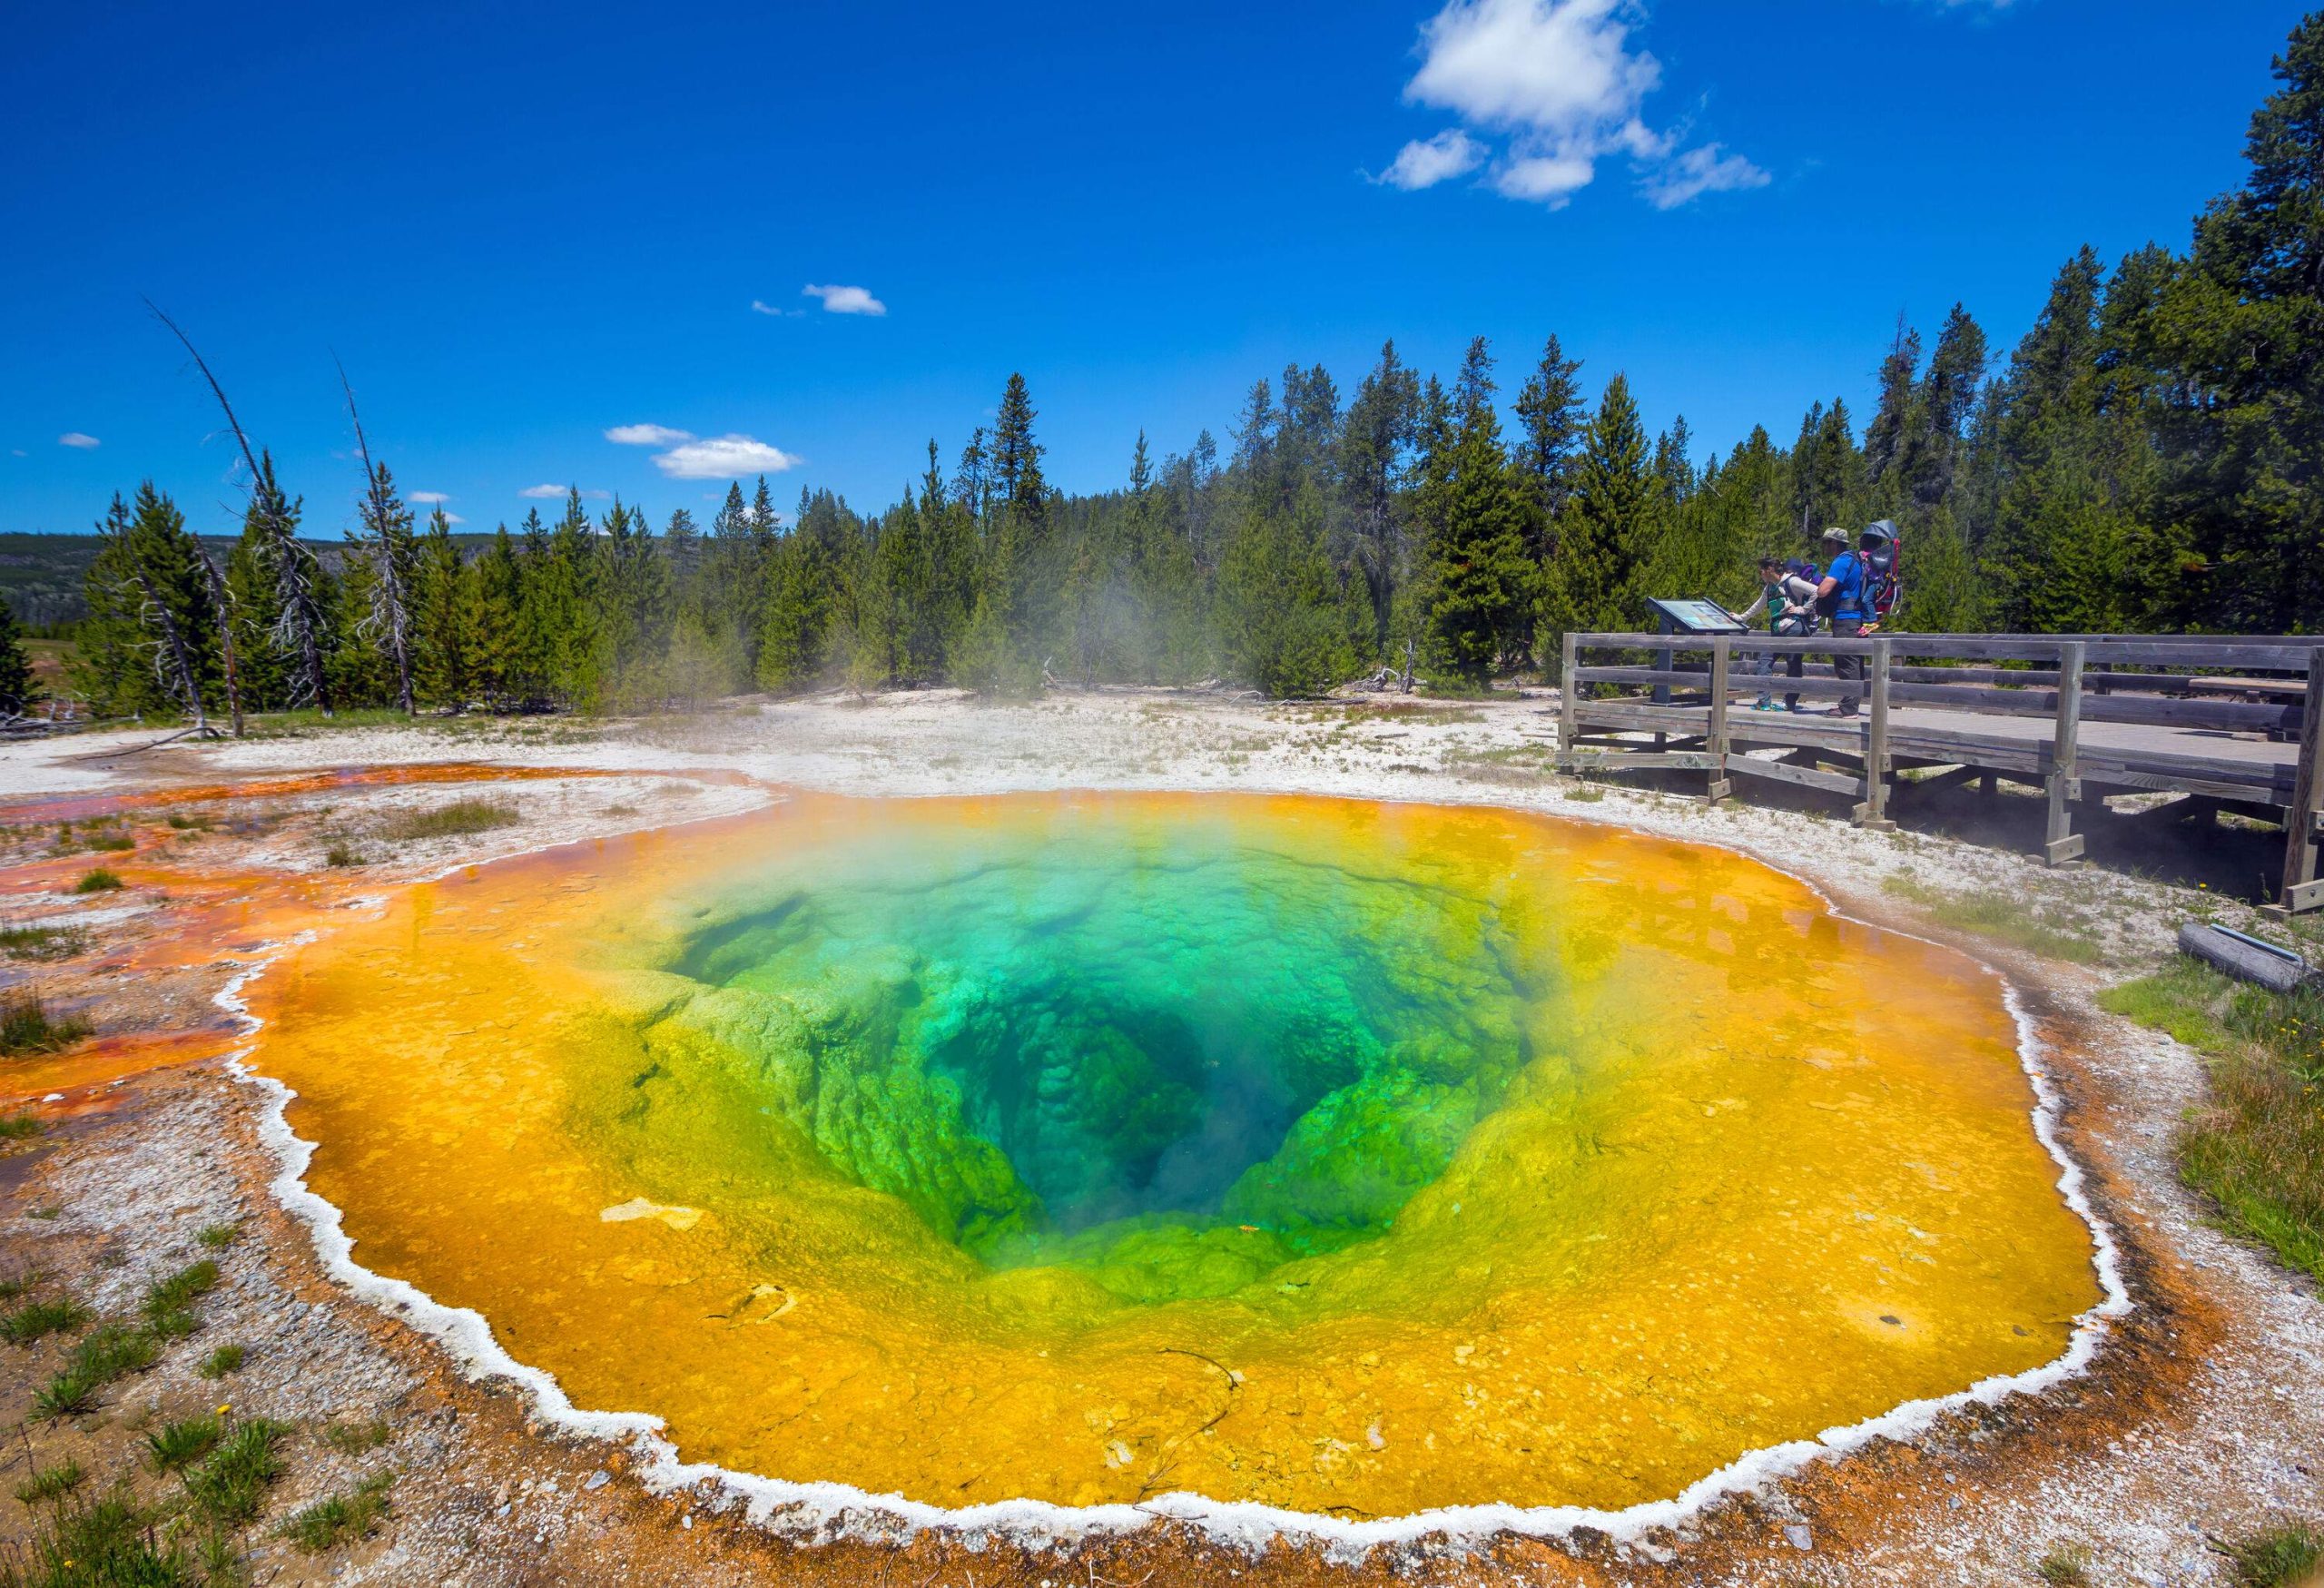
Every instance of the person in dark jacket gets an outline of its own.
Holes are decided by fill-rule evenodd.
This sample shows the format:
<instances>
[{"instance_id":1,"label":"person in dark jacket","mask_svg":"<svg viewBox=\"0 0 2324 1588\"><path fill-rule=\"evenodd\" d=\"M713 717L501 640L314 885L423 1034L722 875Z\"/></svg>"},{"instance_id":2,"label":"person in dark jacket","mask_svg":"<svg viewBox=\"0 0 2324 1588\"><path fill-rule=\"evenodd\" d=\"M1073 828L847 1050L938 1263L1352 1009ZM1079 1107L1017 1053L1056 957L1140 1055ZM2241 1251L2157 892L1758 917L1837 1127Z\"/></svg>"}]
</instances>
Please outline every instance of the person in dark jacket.
<instances>
[{"instance_id":1,"label":"person in dark jacket","mask_svg":"<svg viewBox=\"0 0 2324 1588\"><path fill-rule=\"evenodd\" d=\"M1834 637L1852 639L1858 637L1870 616L1867 555L1880 541L1868 532L1857 550L1848 548L1846 532L1835 527L1827 530L1821 539L1827 551L1835 554L1817 589L1817 609L1829 615ZM1865 659L1857 656L1834 654L1835 675L1844 683L1862 681L1866 676ZM1858 715L1859 696L1845 695L1831 715L1850 719Z\"/></svg>"}]
</instances>

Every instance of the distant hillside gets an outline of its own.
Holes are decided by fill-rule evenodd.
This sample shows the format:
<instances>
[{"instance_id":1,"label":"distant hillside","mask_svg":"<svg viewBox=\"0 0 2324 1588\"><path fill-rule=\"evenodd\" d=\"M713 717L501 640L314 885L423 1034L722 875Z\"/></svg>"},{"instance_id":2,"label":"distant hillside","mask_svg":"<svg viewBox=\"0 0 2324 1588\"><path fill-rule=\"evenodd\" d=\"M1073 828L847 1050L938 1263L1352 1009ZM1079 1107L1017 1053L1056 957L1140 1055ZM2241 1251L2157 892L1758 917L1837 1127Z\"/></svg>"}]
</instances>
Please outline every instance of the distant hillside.
<instances>
[{"instance_id":1,"label":"distant hillside","mask_svg":"<svg viewBox=\"0 0 2324 1588\"><path fill-rule=\"evenodd\" d=\"M35 626L76 622L84 615L84 578L99 544L94 534L0 533L0 593L23 623ZM325 567L336 573L346 547L345 540L308 540ZM233 537L202 537L202 542L222 565L236 543ZM488 534L470 533L452 537L469 554L491 538Z\"/></svg>"}]
</instances>

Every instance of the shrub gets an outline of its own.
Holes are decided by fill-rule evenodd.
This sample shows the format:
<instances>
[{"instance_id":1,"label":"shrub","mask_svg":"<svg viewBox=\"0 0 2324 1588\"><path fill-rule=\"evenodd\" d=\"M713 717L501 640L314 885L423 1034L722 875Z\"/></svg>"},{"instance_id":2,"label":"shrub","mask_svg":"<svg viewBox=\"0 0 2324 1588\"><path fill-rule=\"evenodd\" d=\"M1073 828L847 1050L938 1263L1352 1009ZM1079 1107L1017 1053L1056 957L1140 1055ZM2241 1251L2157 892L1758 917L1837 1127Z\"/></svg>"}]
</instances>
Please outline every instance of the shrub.
<instances>
[{"instance_id":1,"label":"shrub","mask_svg":"<svg viewBox=\"0 0 2324 1588\"><path fill-rule=\"evenodd\" d=\"M79 894L88 894L122 889L124 885L122 879L108 868L99 867L87 872L78 880L73 891Z\"/></svg>"}]
</instances>

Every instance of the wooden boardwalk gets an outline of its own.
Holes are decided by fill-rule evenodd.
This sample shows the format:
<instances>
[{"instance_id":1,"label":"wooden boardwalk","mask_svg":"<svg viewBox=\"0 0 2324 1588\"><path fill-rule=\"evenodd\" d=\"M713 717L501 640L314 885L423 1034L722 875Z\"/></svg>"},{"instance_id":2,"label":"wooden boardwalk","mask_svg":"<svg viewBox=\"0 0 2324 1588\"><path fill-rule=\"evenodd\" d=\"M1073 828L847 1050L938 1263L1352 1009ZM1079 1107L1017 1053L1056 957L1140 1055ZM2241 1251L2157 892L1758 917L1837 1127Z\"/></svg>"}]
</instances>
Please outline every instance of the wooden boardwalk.
<instances>
[{"instance_id":1,"label":"wooden boardwalk","mask_svg":"<svg viewBox=\"0 0 2324 1588\"><path fill-rule=\"evenodd\" d=\"M2318 849L2324 833L2324 713L2314 708L2324 675L2324 636L1885 635L1852 639L1629 634L1571 634L1565 639L1559 765L1572 771L1678 770L1704 772L1712 802L1731 796L1738 779L1781 782L1851 797L1859 822L1884 826L1897 772L1935 770L1919 786L2003 778L2043 788L2050 798L2044 858L2061 866L2079 860L2084 840L2072 829L2074 805L2112 793L2171 791L2201 805L2280 822L2287 831L2280 907L2295 911L2324 907ZM1762 690L1798 697L1807 714L1752 708ZM1833 660L1844 656L1863 667L1861 681L1840 679ZM1829 715L1834 702L1854 698L1860 715ZM1779 669L1770 677L1747 670L1768 659Z\"/></svg>"}]
</instances>

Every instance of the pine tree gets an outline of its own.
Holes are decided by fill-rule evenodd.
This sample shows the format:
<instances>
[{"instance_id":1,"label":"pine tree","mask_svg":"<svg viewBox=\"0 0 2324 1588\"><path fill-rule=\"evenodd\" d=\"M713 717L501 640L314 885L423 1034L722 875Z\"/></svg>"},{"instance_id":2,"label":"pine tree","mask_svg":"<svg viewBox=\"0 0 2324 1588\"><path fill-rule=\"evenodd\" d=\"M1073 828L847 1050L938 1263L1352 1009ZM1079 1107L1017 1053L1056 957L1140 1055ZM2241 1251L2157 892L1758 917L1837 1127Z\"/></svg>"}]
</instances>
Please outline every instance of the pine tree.
<instances>
[{"instance_id":1,"label":"pine tree","mask_svg":"<svg viewBox=\"0 0 2324 1588\"><path fill-rule=\"evenodd\" d=\"M465 563L452 534L449 519L440 504L433 508L418 551L415 582L416 694L428 704L457 710L466 705L471 686L471 637L469 627L474 573Z\"/></svg>"},{"instance_id":2,"label":"pine tree","mask_svg":"<svg viewBox=\"0 0 2324 1588\"><path fill-rule=\"evenodd\" d=\"M1648 439L1625 376L1618 374L1610 382L1585 435L1544 596L1538 645L1546 657L1551 636L1572 631L1632 630L1644 620L1638 608L1640 564L1660 538L1665 508L1663 493L1650 466Z\"/></svg>"},{"instance_id":3,"label":"pine tree","mask_svg":"<svg viewBox=\"0 0 2324 1588\"><path fill-rule=\"evenodd\" d=\"M1477 337L1471 343L1456 389L1457 429L1442 509L1433 521L1429 550L1433 573L1429 617L1433 658L1473 687L1483 687L1500 662L1523 647L1536 591L1524 538L1531 510L1525 486L1508 466L1493 402L1492 363L1485 339Z\"/></svg>"},{"instance_id":4,"label":"pine tree","mask_svg":"<svg viewBox=\"0 0 2324 1588\"><path fill-rule=\"evenodd\" d=\"M1589 420L1578 378L1581 361L1566 358L1559 339L1552 333L1547 340L1539 364L1520 392L1515 407L1522 433L1516 453L1516 468L1526 481L1537 512L1528 547L1537 560L1546 560L1552 548L1553 526L1563 510L1571 489L1573 455Z\"/></svg>"},{"instance_id":5,"label":"pine tree","mask_svg":"<svg viewBox=\"0 0 2324 1588\"><path fill-rule=\"evenodd\" d=\"M2171 588L2164 604L2201 616L2205 626L2263 632L2313 631L2324 626L2324 10L2296 23L2272 71L2279 86L2251 117L2244 150L2250 171L2240 188L2214 201L2197 222L2191 259L2162 296L2154 338L2170 376L2170 462L2158 518L2186 525L2192 540L2168 572L2175 587L2193 583L2192 568L2208 568L2209 591Z\"/></svg>"},{"instance_id":6,"label":"pine tree","mask_svg":"<svg viewBox=\"0 0 2324 1588\"><path fill-rule=\"evenodd\" d=\"M14 719L25 715L38 698L32 668L23 643L22 630L12 605L0 600L0 715Z\"/></svg>"}]
</instances>

